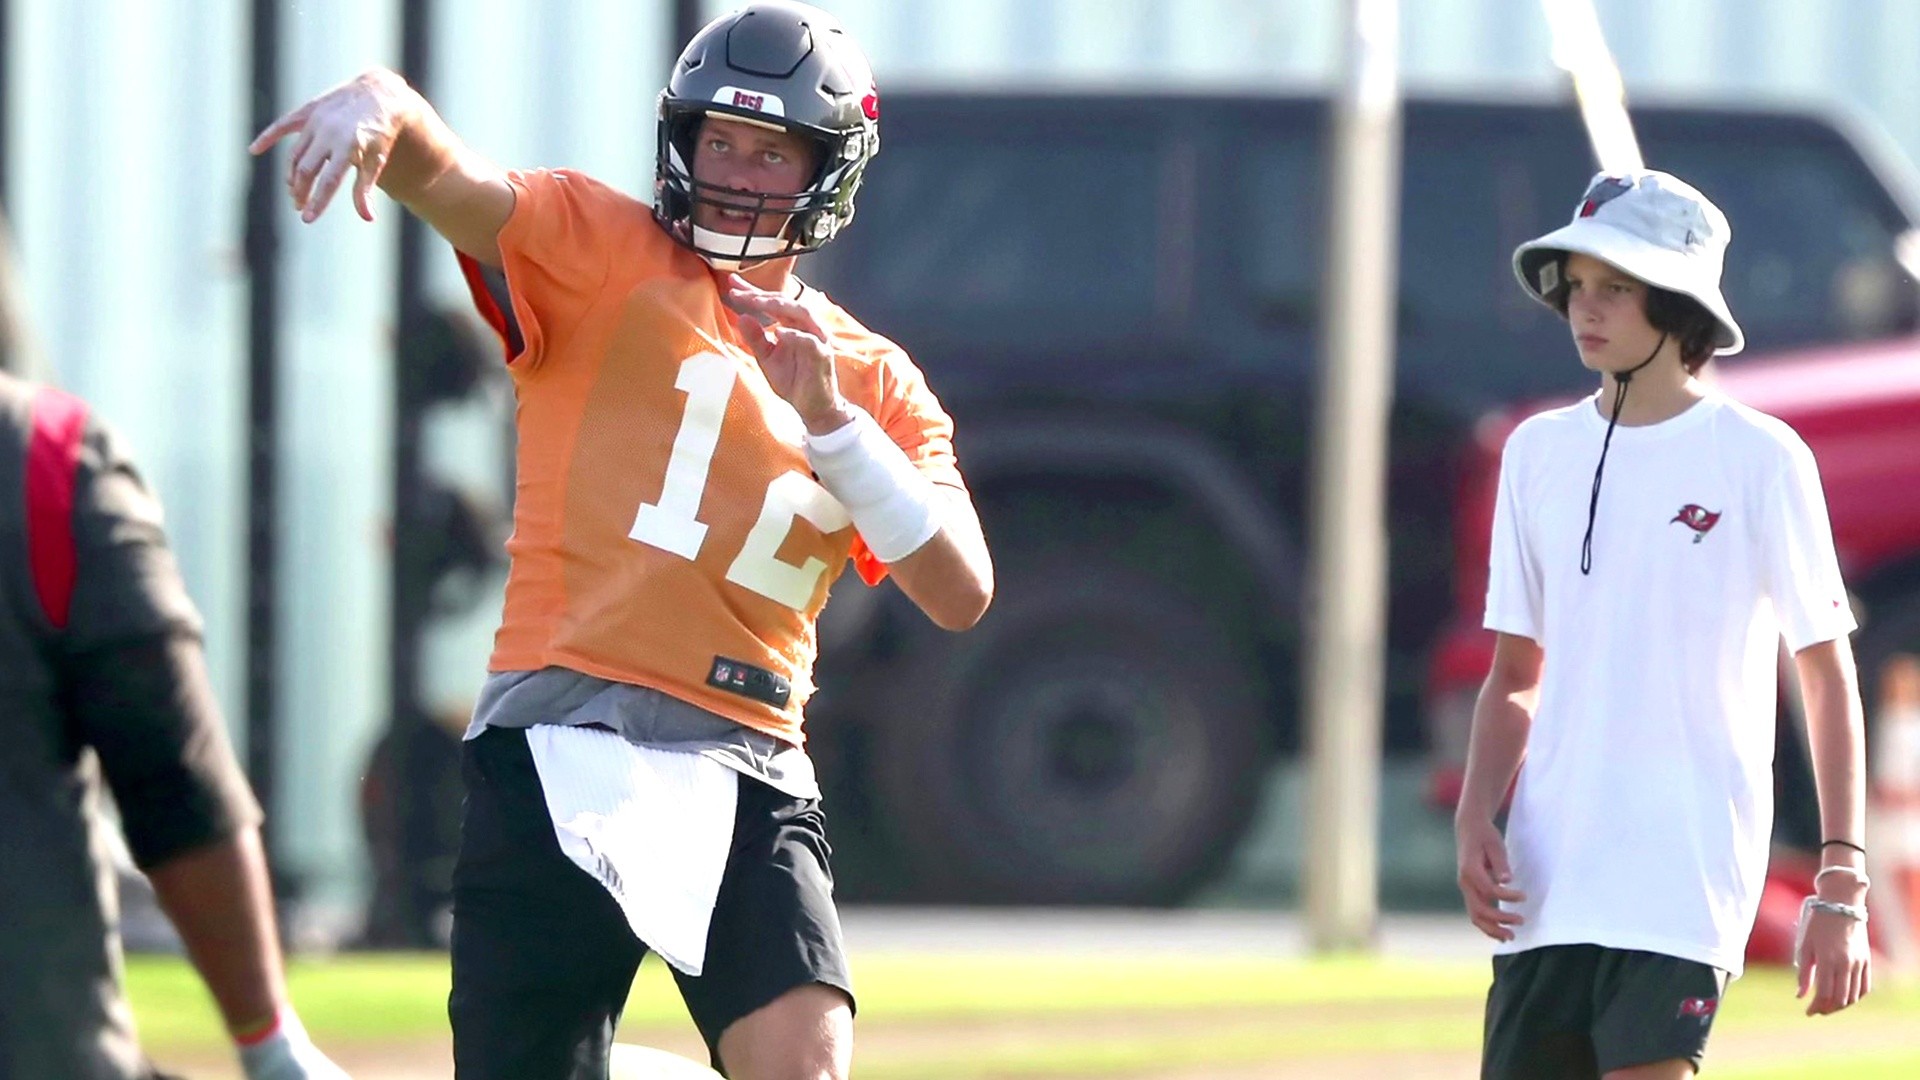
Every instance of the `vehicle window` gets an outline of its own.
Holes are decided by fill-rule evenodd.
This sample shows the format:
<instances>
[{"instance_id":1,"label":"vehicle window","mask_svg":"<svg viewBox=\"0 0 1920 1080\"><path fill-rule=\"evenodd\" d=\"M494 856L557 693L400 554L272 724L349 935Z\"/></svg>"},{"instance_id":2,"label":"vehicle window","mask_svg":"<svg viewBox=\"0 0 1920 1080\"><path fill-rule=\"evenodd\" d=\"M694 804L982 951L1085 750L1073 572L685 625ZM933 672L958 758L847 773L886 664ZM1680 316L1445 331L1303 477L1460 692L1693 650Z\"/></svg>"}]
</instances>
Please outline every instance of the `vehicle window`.
<instances>
[{"instance_id":1,"label":"vehicle window","mask_svg":"<svg viewBox=\"0 0 1920 1080\"><path fill-rule=\"evenodd\" d=\"M1267 328L1311 331L1319 319L1318 303L1325 239L1323 216L1324 165L1318 135L1287 129L1234 155L1236 182L1221 227L1229 237L1241 238L1231 245L1239 260L1248 304L1255 320Z\"/></svg>"},{"instance_id":2,"label":"vehicle window","mask_svg":"<svg viewBox=\"0 0 1920 1080\"><path fill-rule=\"evenodd\" d=\"M1565 324L1519 289L1509 266L1514 246L1566 222L1595 167L1572 109L1564 114L1517 116L1497 126L1454 115L1408 124L1404 148L1399 327L1401 376L1468 405L1584 388L1586 377L1571 361ZM1829 131L1796 119L1736 118L1650 112L1640 119L1642 148L1649 163L1694 183L1728 214L1734 232L1722 286L1754 353L1886 337L1913 329L1916 288L1894 257L1895 241L1908 224L1853 149Z\"/></svg>"},{"instance_id":3,"label":"vehicle window","mask_svg":"<svg viewBox=\"0 0 1920 1080\"><path fill-rule=\"evenodd\" d=\"M1057 127L1041 137L920 142L905 134L884 146L858 195L856 221L832 244L810 258L806 274L881 325L965 317L974 340L1017 342L1130 333L1154 317L1159 163L1153 138L1090 137Z\"/></svg>"},{"instance_id":4,"label":"vehicle window","mask_svg":"<svg viewBox=\"0 0 1920 1080\"><path fill-rule=\"evenodd\" d=\"M1403 148L1398 327L1400 375L1432 393L1470 407L1564 390L1584 379L1572 358L1565 324L1521 289L1510 266L1515 246L1563 222L1590 171L1575 118L1530 117L1438 116L1422 124L1423 112L1410 110Z\"/></svg>"},{"instance_id":5,"label":"vehicle window","mask_svg":"<svg viewBox=\"0 0 1920 1080\"><path fill-rule=\"evenodd\" d=\"M1698 138L1650 146L1649 159L1695 184L1728 214L1733 232L1722 287L1753 351L1888 337L1911 329L1915 287L1894 258L1894 245L1905 224L1860 159L1843 142L1807 139L1784 142Z\"/></svg>"}]
</instances>

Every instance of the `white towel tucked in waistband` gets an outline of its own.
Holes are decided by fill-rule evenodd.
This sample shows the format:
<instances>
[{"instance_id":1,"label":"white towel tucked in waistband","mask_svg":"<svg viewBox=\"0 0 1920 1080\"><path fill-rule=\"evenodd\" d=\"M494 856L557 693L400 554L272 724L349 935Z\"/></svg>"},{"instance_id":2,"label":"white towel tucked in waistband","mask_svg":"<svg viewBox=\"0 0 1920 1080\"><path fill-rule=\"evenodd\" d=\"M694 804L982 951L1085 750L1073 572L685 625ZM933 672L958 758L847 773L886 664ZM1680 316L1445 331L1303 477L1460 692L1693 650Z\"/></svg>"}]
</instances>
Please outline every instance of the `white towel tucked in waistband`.
<instances>
[{"instance_id":1,"label":"white towel tucked in waistband","mask_svg":"<svg viewBox=\"0 0 1920 1080\"><path fill-rule=\"evenodd\" d=\"M736 809L738 776L734 770L702 756L636 746L615 733L599 728L536 724L526 734L562 852L602 884L618 902L637 938L678 970L697 977L702 969L709 925L730 849Z\"/></svg>"}]
</instances>

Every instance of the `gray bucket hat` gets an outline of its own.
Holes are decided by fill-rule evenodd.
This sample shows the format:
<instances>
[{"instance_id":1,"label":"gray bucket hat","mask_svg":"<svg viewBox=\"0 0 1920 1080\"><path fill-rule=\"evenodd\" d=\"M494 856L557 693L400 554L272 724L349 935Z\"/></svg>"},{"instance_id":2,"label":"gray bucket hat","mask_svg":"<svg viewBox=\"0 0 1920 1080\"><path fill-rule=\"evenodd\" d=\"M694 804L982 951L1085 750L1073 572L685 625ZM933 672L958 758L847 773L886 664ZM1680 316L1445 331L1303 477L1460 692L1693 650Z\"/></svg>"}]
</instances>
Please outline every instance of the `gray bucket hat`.
<instances>
[{"instance_id":1,"label":"gray bucket hat","mask_svg":"<svg viewBox=\"0 0 1920 1080\"><path fill-rule=\"evenodd\" d=\"M1691 297L1701 303L1718 323L1714 343L1717 355L1737 354L1744 346L1744 335L1732 316L1719 285L1731 228L1724 214L1696 189L1668 173L1651 170L1596 174L1567 225L1517 247L1512 262L1520 282L1534 298L1550 305L1562 286L1561 265L1566 253L1581 253L1600 260L1645 283Z\"/></svg>"}]
</instances>

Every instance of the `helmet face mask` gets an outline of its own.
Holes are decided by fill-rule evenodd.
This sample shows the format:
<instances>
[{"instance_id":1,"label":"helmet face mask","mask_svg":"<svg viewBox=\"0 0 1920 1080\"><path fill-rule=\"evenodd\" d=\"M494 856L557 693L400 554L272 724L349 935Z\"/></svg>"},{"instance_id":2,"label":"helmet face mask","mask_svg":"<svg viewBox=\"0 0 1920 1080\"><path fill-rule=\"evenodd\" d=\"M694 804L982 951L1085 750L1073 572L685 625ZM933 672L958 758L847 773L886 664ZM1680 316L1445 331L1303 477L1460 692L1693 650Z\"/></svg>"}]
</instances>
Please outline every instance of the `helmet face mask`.
<instances>
[{"instance_id":1,"label":"helmet face mask","mask_svg":"<svg viewBox=\"0 0 1920 1080\"><path fill-rule=\"evenodd\" d=\"M720 269L731 270L815 250L831 240L852 219L855 196L867 164L879 150L878 99L865 57L830 15L788 0L761 0L711 22L690 42L679 58L658 105L654 214L669 235ZM800 135L813 146L815 158L811 180L796 193L754 193L698 180L694 175L695 143L703 120L709 115ZM696 226L695 208L702 205L754 214L745 236ZM785 218L784 227L769 235L758 235L769 217Z\"/></svg>"}]
</instances>

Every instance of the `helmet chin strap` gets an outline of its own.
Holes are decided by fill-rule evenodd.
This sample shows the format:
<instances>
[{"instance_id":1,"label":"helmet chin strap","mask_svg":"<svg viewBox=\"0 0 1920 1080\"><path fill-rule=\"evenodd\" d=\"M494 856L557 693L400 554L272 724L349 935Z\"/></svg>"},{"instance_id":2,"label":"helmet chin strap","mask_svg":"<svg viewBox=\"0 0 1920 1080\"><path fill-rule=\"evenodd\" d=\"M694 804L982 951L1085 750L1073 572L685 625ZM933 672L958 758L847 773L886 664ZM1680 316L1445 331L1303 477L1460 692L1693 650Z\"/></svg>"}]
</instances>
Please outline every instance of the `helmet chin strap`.
<instances>
[{"instance_id":1,"label":"helmet chin strap","mask_svg":"<svg viewBox=\"0 0 1920 1080\"><path fill-rule=\"evenodd\" d=\"M1617 424L1631 380L1634 374L1651 364L1666 344L1669 335L1662 333L1660 340L1644 360L1631 368L1611 374L1618 385L1609 422L1603 442L1603 448L1595 473L1591 490L1588 519L1582 544L1581 569L1583 575L1589 574L1592 562L1592 539L1605 462L1612 435Z\"/></svg>"}]
</instances>

